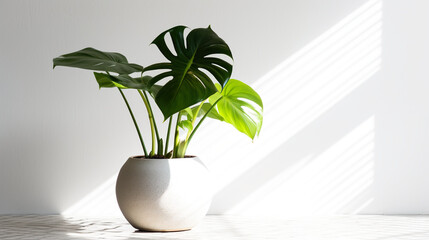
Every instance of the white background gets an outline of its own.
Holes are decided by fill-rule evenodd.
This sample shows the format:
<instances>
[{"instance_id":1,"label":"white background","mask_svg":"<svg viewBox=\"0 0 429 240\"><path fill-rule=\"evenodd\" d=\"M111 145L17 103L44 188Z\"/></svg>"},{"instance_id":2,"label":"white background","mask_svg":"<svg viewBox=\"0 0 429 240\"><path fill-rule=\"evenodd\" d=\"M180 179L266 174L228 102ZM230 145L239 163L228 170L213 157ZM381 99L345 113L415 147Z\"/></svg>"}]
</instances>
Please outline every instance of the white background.
<instances>
[{"instance_id":1,"label":"white background","mask_svg":"<svg viewBox=\"0 0 429 240\"><path fill-rule=\"evenodd\" d=\"M200 156L212 171L216 190L210 214L304 215L342 213L429 214L429 147L429 83L428 79L429 47L429 1L420 0L330 0L246 1L83 1L0 1L0 214L55 213L84 214L118 214L114 196L114 177L128 156L140 154L139 142L130 118L118 92L114 89L99 90L91 72L61 67L52 70L52 58L90 46L105 51L116 51L125 54L129 60L145 66L163 59L156 47L148 44L161 32L180 23L193 28L210 26L231 46L235 61L233 77L252 85L261 95L265 106L264 123L260 138L253 143L226 124L208 120L192 142L188 153ZM148 140L148 123L141 103L133 90L127 92Z\"/></svg>"}]
</instances>

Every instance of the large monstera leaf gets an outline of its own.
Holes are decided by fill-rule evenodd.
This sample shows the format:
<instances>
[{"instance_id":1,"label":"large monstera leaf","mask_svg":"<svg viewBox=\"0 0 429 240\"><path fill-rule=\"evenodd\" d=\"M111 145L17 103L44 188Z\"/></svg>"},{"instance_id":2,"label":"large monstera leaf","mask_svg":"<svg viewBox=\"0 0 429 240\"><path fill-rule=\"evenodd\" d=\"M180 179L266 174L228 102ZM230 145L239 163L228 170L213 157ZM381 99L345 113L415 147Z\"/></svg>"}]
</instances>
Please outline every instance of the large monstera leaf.
<instances>
[{"instance_id":1,"label":"large monstera leaf","mask_svg":"<svg viewBox=\"0 0 429 240\"><path fill-rule=\"evenodd\" d=\"M153 42L170 62L159 63L151 65L145 68L144 71L155 70L164 70L163 72L153 77L149 82L150 86L162 80L168 80L158 93L155 100L166 119L175 113L206 99L217 91L212 78L223 86L228 82L232 72L232 65L218 56L220 54L232 59L232 55L228 46L210 27L194 29L187 35L186 40L184 34L185 26L177 26L160 34ZM170 35L176 55L168 48L165 37L168 33Z\"/></svg>"},{"instance_id":2,"label":"large monstera leaf","mask_svg":"<svg viewBox=\"0 0 429 240\"><path fill-rule=\"evenodd\" d=\"M209 101L213 103L217 101L220 98L216 105L219 113L223 118L224 121L233 125L238 130L253 139L258 136L262 126L263 118L263 104L259 95L249 86L238 80L230 79L220 94L219 92L210 97Z\"/></svg>"},{"instance_id":3,"label":"large monstera leaf","mask_svg":"<svg viewBox=\"0 0 429 240\"><path fill-rule=\"evenodd\" d=\"M98 71L114 72L120 74L130 74L136 72L143 72L143 67L137 64L129 63L125 56L119 53L109 52L103 52L99 50L92 48L86 48L72 53L62 55L62 56L53 59L53 67L59 66L63 66L79 68Z\"/></svg>"}]
</instances>

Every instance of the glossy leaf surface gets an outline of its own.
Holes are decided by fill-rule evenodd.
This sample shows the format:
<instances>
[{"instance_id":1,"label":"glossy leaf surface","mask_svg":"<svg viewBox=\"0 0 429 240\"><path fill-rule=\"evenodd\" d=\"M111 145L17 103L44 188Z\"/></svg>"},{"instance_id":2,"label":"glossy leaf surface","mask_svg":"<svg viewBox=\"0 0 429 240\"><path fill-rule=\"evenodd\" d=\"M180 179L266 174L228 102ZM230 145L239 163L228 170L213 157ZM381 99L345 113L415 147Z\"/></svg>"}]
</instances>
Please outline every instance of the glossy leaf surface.
<instances>
[{"instance_id":1,"label":"glossy leaf surface","mask_svg":"<svg viewBox=\"0 0 429 240\"><path fill-rule=\"evenodd\" d=\"M233 125L238 130L253 139L258 135L261 129L263 120L263 104L259 95L249 86L238 80L230 79L220 94L222 97L217 104L218 111L225 121Z\"/></svg>"},{"instance_id":2,"label":"glossy leaf surface","mask_svg":"<svg viewBox=\"0 0 429 240\"><path fill-rule=\"evenodd\" d=\"M212 104L207 102L205 102L201 107L197 115L197 110L199 106L195 106L191 108L187 108L183 110L181 115L186 117L188 119L187 120L191 121L196 117L201 117L211 108ZM225 120L223 118L218 112L216 108L212 108L208 114L207 117L208 117L221 121Z\"/></svg>"},{"instance_id":3,"label":"glossy leaf surface","mask_svg":"<svg viewBox=\"0 0 429 240\"><path fill-rule=\"evenodd\" d=\"M94 72L94 75L98 83L100 88L105 88L118 87L122 89L129 89L127 88L135 89L139 89L147 91L153 96L157 96L156 95L161 87L161 86L157 85L153 85L149 90L148 85L148 81L152 78L149 76L144 76L140 78L133 78L127 75L120 75L116 76L100 73Z\"/></svg>"},{"instance_id":4,"label":"glossy leaf surface","mask_svg":"<svg viewBox=\"0 0 429 240\"><path fill-rule=\"evenodd\" d=\"M212 108L208 114L207 117L221 121L224 121L224 119L218 112L216 108ZM204 103L202 106L202 107L199 112L199 116L203 115L211 108L212 104L210 103Z\"/></svg>"},{"instance_id":5,"label":"glossy leaf surface","mask_svg":"<svg viewBox=\"0 0 429 240\"><path fill-rule=\"evenodd\" d=\"M170 62L158 63L146 67L144 71L157 70L164 70L163 72L153 77L149 84L152 85L162 80L167 80L167 82L160 90L155 99L165 118L166 119L173 114L204 100L217 91L213 81L214 80L224 86L230 78L232 71L232 65L223 59L212 54L220 54L232 59L232 55L228 46L210 27L206 28L200 28L192 30L185 39L184 32L186 27L182 26L177 26L166 31L160 34L153 42ZM166 36L170 36L174 47L175 55L168 47L166 41Z\"/></svg>"},{"instance_id":6,"label":"glossy leaf surface","mask_svg":"<svg viewBox=\"0 0 429 240\"><path fill-rule=\"evenodd\" d=\"M120 74L130 74L135 72L139 72L143 71L143 67L137 64L129 63L125 56L119 53L109 52L105 52L92 48L86 48L79 51L63 55L59 57L53 59L53 67L60 66L72 67L77 68L100 71L113 72Z\"/></svg>"},{"instance_id":7,"label":"glossy leaf surface","mask_svg":"<svg viewBox=\"0 0 429 240\"><path fill-rule=\"evenodd\" d=\"M191 121L189 120L183 120L179 122L179 127L183 129L184 130L186 129L191 132L193 130L193 126Z\"/></svg>"}]
</instances>

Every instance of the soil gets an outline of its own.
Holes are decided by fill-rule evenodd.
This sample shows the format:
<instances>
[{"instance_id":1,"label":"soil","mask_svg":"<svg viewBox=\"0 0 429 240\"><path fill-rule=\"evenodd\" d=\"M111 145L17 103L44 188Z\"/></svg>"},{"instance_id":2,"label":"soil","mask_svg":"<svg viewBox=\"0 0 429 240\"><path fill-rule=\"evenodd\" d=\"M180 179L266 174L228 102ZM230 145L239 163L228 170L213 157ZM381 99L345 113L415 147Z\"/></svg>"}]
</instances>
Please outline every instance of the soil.
<instances>
[{"instance_id":1,"label":"soil","mask_svg":"<svg viewBox=\"0 0 429 240\"><path fill-rule=\"evenodd\" d=\"M149 159L170 159L162 155L155 155L151 157L146 158ZM138 156L134 156L133 158L136 158L145 159L146 157L142 155ZM192 158L196 156L190 155L185 155L184 158Z\"/></svg>"}]
</instances>

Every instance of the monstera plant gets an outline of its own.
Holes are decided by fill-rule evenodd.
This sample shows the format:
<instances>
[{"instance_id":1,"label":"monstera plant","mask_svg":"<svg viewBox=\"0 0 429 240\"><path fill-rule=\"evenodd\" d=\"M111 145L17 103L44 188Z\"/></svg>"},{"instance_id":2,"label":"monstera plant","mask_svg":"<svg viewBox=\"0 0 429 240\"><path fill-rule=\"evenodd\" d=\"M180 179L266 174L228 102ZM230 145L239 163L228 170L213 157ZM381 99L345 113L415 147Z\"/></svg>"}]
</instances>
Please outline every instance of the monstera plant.
<instances>
[{"instance_id":1,"label":"monstera plant","mask_svg":"<svg viewBox=\"0 0 429 240\"><path fill-rule=\"evenodd\" d=\"M137 229L153 231L176 231L189 229L199 222L207 212L212 196L208 171L204 164L195 156L186 155L187 148L196 132L207 117L228 123L254 140L261 130L263 104L259 95L249 86L239 80L231 79L233 58L229 46L210 28L197 28L185 34L186 26L176 26L160 34L153 42L165 57L167 61L144 66L128 62L127 58L119 53L103 52L90 47L52 59L55 66L65 66L92 70L100 88L117 88L128 109L138 134L144 155L130 157L120 170L116 185L116 193L119 206L126 219ZM138 92L145 105L150 124L151 138L150 150L147 149L136 119L125 94L130 89ZM152 106L153 100L163 114L164 122L168 122L168 129L164 138L159 133ZM169 144L170 134L174 136L173 144ZM166 39L172 39L168 45Z\"/></svg>"},{"instance_id":2,"label":"monstera plant","mask_svg":"<svg viewBox=\"0 0 429 240\"><path fill-rule=\"evenodd\" d=\"M259 134L262 124L262 114L263 104L259 95L249 86L238 80L230 79L232 72L232 54L228 45L210 27L193 29L185 36L185 26L176 26L160 34L152 43L156 45L167 61L150 65L146 67L128 62L127 58L120 53L104 52L91 48L87 48L52 59L54 66L62 66L94 70L94 75L100 88L117 88L125 102L136 128L145 157L170 158L180 158L185 156L186 150L192 138L206 117L211 118L231 124L238 130L253 139ZM133 89L137 90L146 107L149 119L151 132L151 150L147 151L140 129L125 95L123 89ZM164 117L164 121L168 121L168 130L166 136L162 138L158 130L149 97L153 97ZM170 132L174 116L175 120L173 148L170 152L169 146ZM171 40L174 50L169 48L166 41L168 34ZM186 138L180 139L179 130L187 131ZM152 71L156 73L151 76Z\"/></svg>"}]
</instances>

